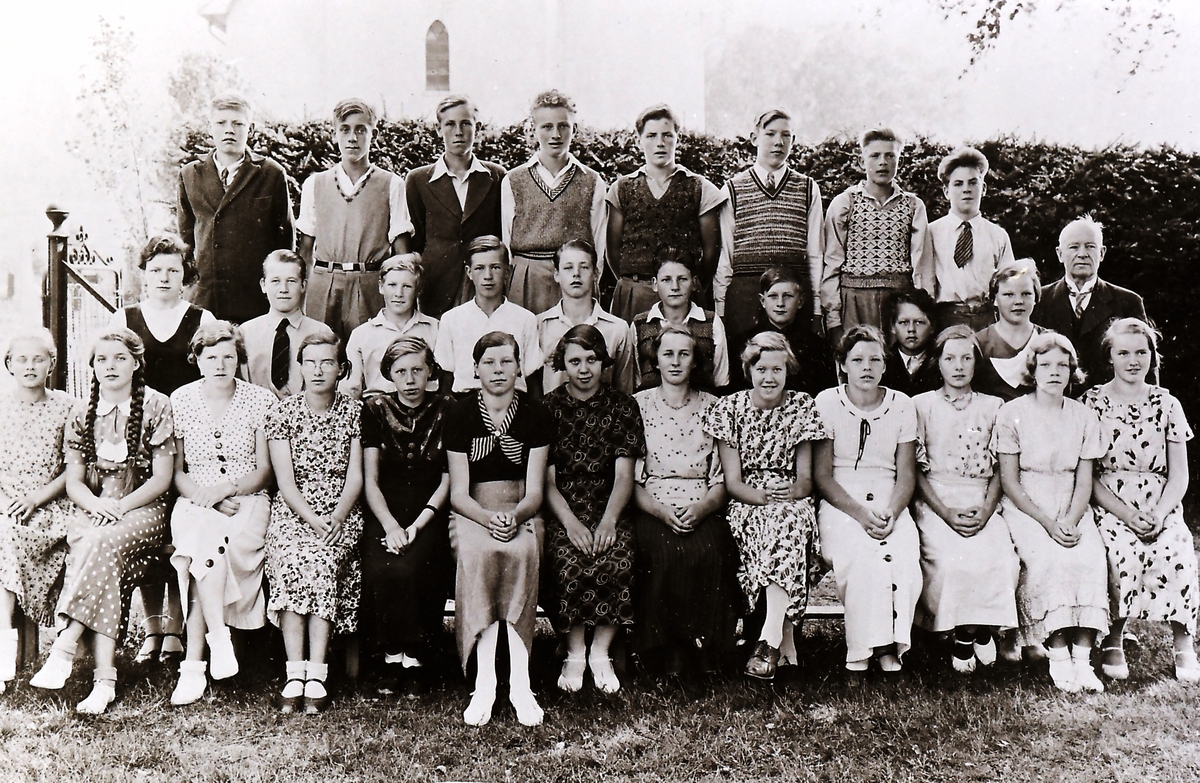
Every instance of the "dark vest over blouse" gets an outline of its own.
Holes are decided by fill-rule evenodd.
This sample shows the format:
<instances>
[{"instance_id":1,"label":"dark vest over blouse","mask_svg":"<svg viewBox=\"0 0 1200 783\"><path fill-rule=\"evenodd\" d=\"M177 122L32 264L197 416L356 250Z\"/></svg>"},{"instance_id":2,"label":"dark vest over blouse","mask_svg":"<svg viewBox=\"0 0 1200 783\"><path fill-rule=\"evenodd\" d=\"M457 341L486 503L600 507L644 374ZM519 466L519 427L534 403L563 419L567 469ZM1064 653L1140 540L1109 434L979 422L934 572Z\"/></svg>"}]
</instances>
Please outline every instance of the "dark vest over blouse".
<instances>
[{"instance_id":1,"label":"dark vest over blouse","mask_svg":"<svg viewBox=\"0 0 1200 783\"><path fill-rule=\"evenodd\" d=\"M160 342L149 330L139 305L124 308L127 327L141 338L145 346L145 379L148 386L168 396L180 387L199 379L201 374L197 366L188 361L191 339L200 324L202 310L190 303L174 334L164 342Z\"/></svg>"},{"instance_id":2,"label":"dark vest over blouse","mask_svg":"<svg viewBox=\"0 0 1200 783\"><path fill-rule=\"evenodd\" d=\"M618 182L618 198L624 219L620 259L620 275L650 278L655 273L654 262L655 253L660 248L666 246L689 250L698 261L702 254L700 227L701 183L699 178L677 172L671 179L667 189L659 199L655 199L649 188L645 174L622 176Z\"/></svg>"}]
</instances>

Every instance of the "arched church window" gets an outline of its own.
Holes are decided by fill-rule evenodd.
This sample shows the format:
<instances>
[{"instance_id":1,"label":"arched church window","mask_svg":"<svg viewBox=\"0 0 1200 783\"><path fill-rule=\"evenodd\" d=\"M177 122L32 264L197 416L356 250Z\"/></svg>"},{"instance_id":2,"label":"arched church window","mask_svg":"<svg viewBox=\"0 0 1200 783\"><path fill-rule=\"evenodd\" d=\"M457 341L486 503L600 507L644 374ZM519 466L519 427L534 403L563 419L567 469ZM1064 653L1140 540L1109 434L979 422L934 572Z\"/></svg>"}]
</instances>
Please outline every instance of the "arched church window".
<instances>
[{"instance_id":1,"label":"arched church window","mask_svg":"<svg viewBox=\"0 0 1200 783\"><path fill-rule=\"evenodd\" d=\"M426 60L426 90L447 92L450 88L449 49L448 33L443 23L435 20L428 29L425 42Z\"/></svg>"}]
</instances>

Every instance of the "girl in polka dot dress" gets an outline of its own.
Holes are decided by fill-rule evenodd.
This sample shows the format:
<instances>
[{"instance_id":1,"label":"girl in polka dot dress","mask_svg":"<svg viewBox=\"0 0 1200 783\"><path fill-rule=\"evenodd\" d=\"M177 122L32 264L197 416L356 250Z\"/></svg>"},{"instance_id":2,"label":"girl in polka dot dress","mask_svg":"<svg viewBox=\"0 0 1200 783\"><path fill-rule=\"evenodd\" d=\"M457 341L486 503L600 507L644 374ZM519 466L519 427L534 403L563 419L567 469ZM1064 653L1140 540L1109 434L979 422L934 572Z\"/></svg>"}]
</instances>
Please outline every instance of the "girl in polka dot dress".
<instances>
[{"instance_id":1,"label":"girl in polka dot dress","mask_svg":"<svg viewBox=\"0 0 1200 783\"><path fill-rule=\"evenodd\" d=\"M93 631L94 690L76 709L83 713L102 714L115 697L115 650L126 629L132 585L131 572L145 555L163 546L167 529L165 496L171 483L175 447L169 399L144 384L144 346L139 336L127 329L113 329L97 339L89 362L95 374L86 411L78 411L67 429L65 451L67 496L78 506L67 536L70 553L57 613L66 623L41 670L29 681L32 687L60 690L71 674L77 643L85 631Z\"/></svg>"}]
</instances>

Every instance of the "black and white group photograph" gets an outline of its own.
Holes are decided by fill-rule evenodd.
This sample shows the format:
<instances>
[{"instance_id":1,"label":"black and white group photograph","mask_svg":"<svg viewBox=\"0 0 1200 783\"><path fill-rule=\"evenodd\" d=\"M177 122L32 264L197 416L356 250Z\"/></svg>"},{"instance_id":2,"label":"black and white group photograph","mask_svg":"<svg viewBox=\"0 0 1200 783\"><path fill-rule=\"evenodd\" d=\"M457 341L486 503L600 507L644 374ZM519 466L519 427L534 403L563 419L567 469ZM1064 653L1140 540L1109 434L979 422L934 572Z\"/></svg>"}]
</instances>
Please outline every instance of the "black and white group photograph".
<instances>
[{"instance_id":1,"label":"black and white group photograph","mask_svg":"<svg viewBox=\"0 0 1200 783\"><path fill-rule=\"evenodd\" d=\"M836 782L1200 781L1199 494L1194 429L1200 419L1200 4L1181 0L64 0L7 7L0 35L0 352L0 781Z\"/></svg>"}]
</instances>

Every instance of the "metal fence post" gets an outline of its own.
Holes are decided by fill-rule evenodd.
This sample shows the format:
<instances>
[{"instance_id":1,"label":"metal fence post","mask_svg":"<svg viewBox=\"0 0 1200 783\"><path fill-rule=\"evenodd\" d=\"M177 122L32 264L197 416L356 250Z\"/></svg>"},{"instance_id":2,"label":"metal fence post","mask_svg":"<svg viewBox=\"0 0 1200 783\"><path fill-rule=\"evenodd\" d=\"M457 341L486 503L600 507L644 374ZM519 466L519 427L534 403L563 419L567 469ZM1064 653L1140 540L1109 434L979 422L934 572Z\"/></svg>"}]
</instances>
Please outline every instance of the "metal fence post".
<instances>
[{"instance_id":1,"label":"metal fence post","mask_svg":"<svg viewBox=\"0 0 1200 783\"><path fill-rule=\"evenodd\" d=\"M52 388L65 389L68 369L67 336L67 274L66 267L68 235L61 230L69 213L51 203L44 212L52 223L52 230L48 235L48 264L43 293L43 322L52 334L58 355L51 380Z\"/></svg>"}]
</instances>

